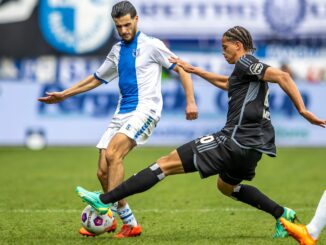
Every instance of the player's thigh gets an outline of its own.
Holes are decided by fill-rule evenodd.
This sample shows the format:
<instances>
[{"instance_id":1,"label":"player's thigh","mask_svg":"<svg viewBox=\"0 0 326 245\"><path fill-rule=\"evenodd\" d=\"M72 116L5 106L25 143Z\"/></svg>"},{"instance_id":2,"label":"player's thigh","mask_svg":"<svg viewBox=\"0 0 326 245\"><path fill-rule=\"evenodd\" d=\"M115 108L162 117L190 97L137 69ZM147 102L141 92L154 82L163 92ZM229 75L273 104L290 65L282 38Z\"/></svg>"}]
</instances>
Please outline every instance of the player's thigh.
<instances>
[{"instance_id":1,"label":"player's thigh","mask_svg":"<svg viewBox=\"0 0 326 245\"><path fill-rule=\"evenodd\" d=\"M114 136L121 128L123 124L127 121L128 117L129 116L124 115L121 115L117 114L119 115L114 115L112 119L104 133L102 134L101 138L98 143L96 147L99 149L107 149L109 144L111 140Z\"/></svg>"},{"instance_id":2,"label":"player's thigh","mask_svg":"<svg viewBox=\"0 0 326 245\"><path fill-rule=\"evenodd\" d=\"M180 158L178 152L175 150L174 150L169 154L160 158L157 162L163 172L166 176L169 175L179 174L184 173L184 169Z\"/></svg>"},{"instance_id":3,"label":"player's thigh","mask_svg":"<svg viewBox=\"0 0 326 245\"><path fill-rule=\"evenodd\" d=\"M109 160L122 159L134 148L136 144L134 140L130 138L126 135L122 133L118 133L114 135L109 144L106 151L106 159Z\"/></svg>"}]
</instances>

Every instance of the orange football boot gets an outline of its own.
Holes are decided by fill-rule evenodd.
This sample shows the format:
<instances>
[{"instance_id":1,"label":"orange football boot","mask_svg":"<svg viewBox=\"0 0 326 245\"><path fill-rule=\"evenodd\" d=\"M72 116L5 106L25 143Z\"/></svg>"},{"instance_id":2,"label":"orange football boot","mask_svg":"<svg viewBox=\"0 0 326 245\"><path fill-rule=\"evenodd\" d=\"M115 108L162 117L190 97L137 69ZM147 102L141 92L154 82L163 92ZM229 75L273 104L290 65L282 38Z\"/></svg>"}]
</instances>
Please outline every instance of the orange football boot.
<instances>
[{"instance_id":1,"label":"orange football boot","mask_svg":"<svg viewBox=\"0 0 326 245\"><path fill-rule=\"evenodd\" d=\"M133 226L127 224L123 224L119 233L118 233L113 237L118 238L123 238L139 236L141 234L142 230L139 224L138 225L133 227Z\"/></svg>"},{"instance_id":2,"label":"orange football boot","mask_svg":"<svg viewBox=\"0 0 326 245\"><path fill-rule=\"evenodd\" d=\"M292 223L287 220L283 218L280 218L281 223L289 234L290 235L300 243L300 245L315 245L317 242L317 240L314 240L309 233L305 225L300 224L296 224Z\"/></svg>"},{"instance_id":3,"label":"orange football boot","mask_svg":"<svg viewBox=\"0 0 326 245\"><path fill-rule=\"evenodd\" d=\"M94 237L97 235L88 231L83 227L81 227L79 231L80 234L84 236L90 237ZM117 228L117 222L115 218L112 224L108 229L107 231L108 233L115 232L115 231Z\"/></svg>"}]
</instances>

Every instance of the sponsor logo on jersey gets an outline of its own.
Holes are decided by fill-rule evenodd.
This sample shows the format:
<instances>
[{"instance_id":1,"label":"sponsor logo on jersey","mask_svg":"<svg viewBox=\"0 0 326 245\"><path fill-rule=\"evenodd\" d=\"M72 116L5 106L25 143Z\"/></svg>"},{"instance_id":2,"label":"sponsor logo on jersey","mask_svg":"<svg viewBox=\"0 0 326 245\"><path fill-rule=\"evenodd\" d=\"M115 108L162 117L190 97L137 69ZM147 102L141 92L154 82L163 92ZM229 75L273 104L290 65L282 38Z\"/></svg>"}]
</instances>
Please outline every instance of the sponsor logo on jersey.
<instances>
[{"instance_id":1,"label":"sponsor logo on jersey","mask_svg":"<svg viewBox=\"0 0 326 245\"><path fill-rule=\"evenodd\" d=\"M255 63L251 65L250 64L249 70L250 68L251 73L255 75L260 74L261 74L262 71L264 66L263 65L262 63Z\"/></svg>"},{"instance_id":2,"label":"sponsor logo on jersey","mask_svg":"<svg viewBox=\"0 0 326 245\"><path fill-rule=\"evenodd\" d=\"M272 30L279 34L284 35L293 32L304 19L306 12L306 0L290 0L286 1L282 0L265 0L264 7L264 11L266 19Z\"/></svg>"},{"instance_id":3,"label":"sponsor logo on jersey","mask_svg":"<svg viewBox=\"0 0 326 245\"><path fill-rule=\"evenodd\" d=\"M137 57L139 55L140 51L139 47L138 49L133 49L132 53L133 57Z\"/></svg>"},{"instance_id":4,"label":"sponsor logo on jersey","mask_svg":"<svg viewBox=\"0 0 326 245\"><path fill-rule=\"evenodd\" d=\"M111 18L108 14L112 6L111 1L105 0L44 0L40 1L39 16L39 22L43 36L49 44L57 50L66 53L80 54L94 51L103 45L107 41L113 30L113 22Z\"/></svg>"}]
</instances>

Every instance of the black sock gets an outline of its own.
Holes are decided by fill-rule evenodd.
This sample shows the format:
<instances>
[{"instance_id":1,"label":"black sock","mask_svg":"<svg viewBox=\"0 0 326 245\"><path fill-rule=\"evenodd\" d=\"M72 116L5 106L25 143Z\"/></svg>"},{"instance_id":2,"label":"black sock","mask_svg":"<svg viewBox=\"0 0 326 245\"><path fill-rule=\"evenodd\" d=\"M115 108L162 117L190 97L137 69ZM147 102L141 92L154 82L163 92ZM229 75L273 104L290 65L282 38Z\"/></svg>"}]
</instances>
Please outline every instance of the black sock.
<instances>
[{"instance_id":1,"label":"black sock","mask_svg":"<svg viewBox=\"0 0 326 245\"><path fill-rule=\"evenodd\" d=\"M245 203L262 210L272 215L277 219L281 217L284 211L284 208L273 201L266 196L256 188L252 186L248 185L244 185L242 184L235 188L235 189L231 196L235 197L238 200Z\"/></svg>"},{"instance_id":2,"label":"black sock","mask_svg":"<svg viewBox=\"0 0 326 245\"><path fill-rule=\"evenodd\" d=\"M131 177L109 192L104 194L100 194L100 200L104 203L113 203L133 194L140 193L145 191L153 186L165 177L164 173L162 171L157 163L154 164L147 168L139 172Z\"/></svg>"}]
</instances>

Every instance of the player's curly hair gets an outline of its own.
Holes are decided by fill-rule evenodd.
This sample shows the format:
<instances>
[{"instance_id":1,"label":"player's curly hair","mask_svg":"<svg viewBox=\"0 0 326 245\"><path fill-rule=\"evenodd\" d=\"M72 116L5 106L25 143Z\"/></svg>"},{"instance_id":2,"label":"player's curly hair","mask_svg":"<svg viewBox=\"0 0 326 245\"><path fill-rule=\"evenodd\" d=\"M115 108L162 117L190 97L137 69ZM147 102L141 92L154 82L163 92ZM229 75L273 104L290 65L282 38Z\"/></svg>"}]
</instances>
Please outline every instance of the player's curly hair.
<instances>
[{"instance_id":1,"label":"player's curly hair","mask_svg":"<svg viewBox=\"0 0 326 245\"><path fill-rule=\"evenodd\" d=\"M112 7L111 16L113 18L119 18L124 16L128 14L130 14L130 17L133 18L137 15L137 12L134 6L128 1L122 1L117 3Z\"/></svg>"},{"instance_id":2,"label":"player's curly hair","mask_svg":"<svg viewBox=\"0 0 326 245\"><path fill-rule=\"evenodd\" d=\"M236 26L227 30L223 35L223 37L225 37L230 41L238 41L242 43L245 50L246 51L253 52L257 49L254 46L252 37L249 31L243 27L241 26Z\"/></svg>"}]
</instances>

